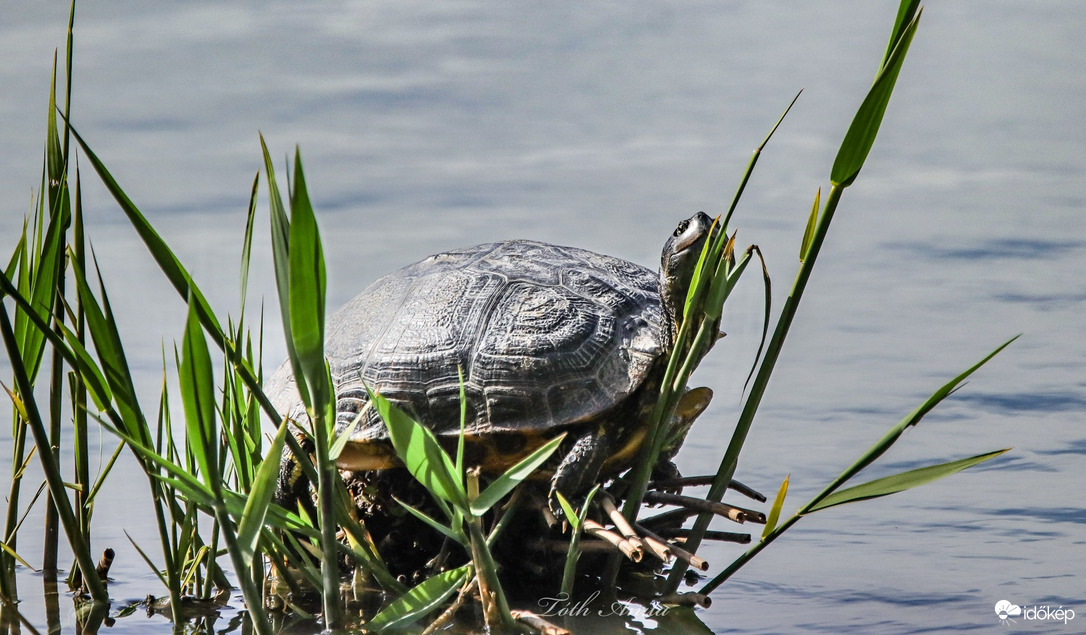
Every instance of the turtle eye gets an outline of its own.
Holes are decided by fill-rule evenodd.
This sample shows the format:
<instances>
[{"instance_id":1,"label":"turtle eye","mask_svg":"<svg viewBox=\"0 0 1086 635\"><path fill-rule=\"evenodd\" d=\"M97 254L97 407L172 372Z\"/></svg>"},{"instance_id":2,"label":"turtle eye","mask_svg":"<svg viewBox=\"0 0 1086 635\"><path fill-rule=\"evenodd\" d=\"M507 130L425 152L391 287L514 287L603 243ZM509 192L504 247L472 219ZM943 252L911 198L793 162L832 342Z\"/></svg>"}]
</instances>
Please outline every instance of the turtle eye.
<instances>
[{"instance_id":1,"label":"turtle eye","mask_svg":"<svg viewBox=\"0 0 1086 635\"><path fill-rule=\"evenodd\" d=\"M678 237L685 232L689 225L690 220L681 221L672 236Z\"/></svg>"}]
</instances>

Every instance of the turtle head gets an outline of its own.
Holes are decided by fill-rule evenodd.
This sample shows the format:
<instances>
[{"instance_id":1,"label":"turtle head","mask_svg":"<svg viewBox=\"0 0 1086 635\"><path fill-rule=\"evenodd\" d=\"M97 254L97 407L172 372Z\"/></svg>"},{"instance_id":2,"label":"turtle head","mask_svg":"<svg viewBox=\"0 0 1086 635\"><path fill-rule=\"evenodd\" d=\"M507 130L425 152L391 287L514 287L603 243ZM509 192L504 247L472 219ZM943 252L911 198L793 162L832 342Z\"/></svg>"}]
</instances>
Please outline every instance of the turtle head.
<instances>
[{"instance_id":1,"label":"turtle head","mask_svg":"<svg viewBox=\"0 0 1086 635\"><path fill-rule=\"evenodd\" d=\"M672 342L678 328L690 283L705 243L709 236L713 220L703 212L699 212L688 219L681 221L665 244L662 252L660 274L660 292L663 305L668 317Z\"/></svg>"}]
</instances>

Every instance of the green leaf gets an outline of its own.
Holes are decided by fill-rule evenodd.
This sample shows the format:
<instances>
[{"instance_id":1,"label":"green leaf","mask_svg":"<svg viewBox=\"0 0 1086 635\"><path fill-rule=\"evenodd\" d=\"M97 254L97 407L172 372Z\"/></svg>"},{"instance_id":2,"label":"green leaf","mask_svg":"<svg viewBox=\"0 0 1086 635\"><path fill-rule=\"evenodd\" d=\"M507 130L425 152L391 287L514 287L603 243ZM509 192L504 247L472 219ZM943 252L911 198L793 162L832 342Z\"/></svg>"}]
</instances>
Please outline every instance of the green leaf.
<instances>
[{"instance_id":1,"label":"green leaf","mask_svg":"<svg viewBox=\"0 0 1086 635\"><path fill-rule=\"evenodd\" d=\"M580 526L580 519L577 513L565 497L560 491L555 491L556 497L560 505L567 520L574 531L578 530Z\"/></svg>"},{"instance_id":2,"label":"green leaf","mask_svg":"<svg viewBox=\"0 0 1086 635\"><path fill-rule=\"evenodd\" d=\"M10 555L28 569L36 574L40 572L18 554L9 544L0 541L0 550L2 550Z\"/></svg>"},{"instance_id":3,"label":"green leaf","mask_svg":"<svg viewBox=\"0 0 1086 635\"><path fill-rule=\"evenodd\" d=\"M799 258L801 263L806 260L815 233L820 205L820 199L821 189L819 186L814 201L802 239Z\"/></svg>"},{"instance_id":4,"label":"green leaf","mask_svg":"<svg viewBox=\"0 0 1086 635\"><path fill-rule=\"evenodd\" d=\"M360 422L363 414L359 413L350 424L343 429L335 438L329 450L329 459L333 462L337 460L345 446L350 439Z\"/></svg>"},{"instance_id":5,"label":"green leaf","mask_svg":"<svg viewBox=\"0 0 1086 635\"><path fill-rule=\"evenodd\" d=\"M905 57L917 27L921 9L904 28L893 49L877 76L874 83L861 105L846 134L831 170L830 182L834 185L848 186L853 182L865 162L876 137Z\"/></svg>"},{"instance_id":6,"label":"green leaf","mask_svg":"<svg viewBox=\"0 0 1086 635\"><path fill-rule=\"evenodd\" d=\"M452 461L444 451L431 431L413 420L399 408L367 387L371 401L388 429L394 449L412 475L434 495L461 509L468 509L466 491Z\"/></svg>"},{"instance_id":7,"label":"green leaf","mask_svg":"<svg viewBox=\"0 0 1086 635\"><path fill-rule=\"evenodd\" d=\"M113 317L104 284L98 270L99 286L102 297L101 306L95 297L78 263L72 262L71 266L77 285L78 294L84 311L87 329L90 333L105 377L122 421L129 435L143 445L151 446L150 432L137 399L132 378L116 323Z\"/></svg>"},{"instance_id":8,"label":"green leaf","mask_svg":"<svg viewBox=\"0 0 1086 635\"><path fill-rule=\"evenodd\" d=\"M192 281L187 271L161 237L126 194L109 172L102 162L73 127L70 130L101 179L131 223L160 268L183 299L188 301L190 295L194 297L201 321L212 336L221 340L223 331L215 315L200 290Z\"/></svg>"},{"instance_id":9,"label":"green leaf","mask_svg":"<svg viewBox=\"0 0 1086 635\"><path fill-rule=\"evenodd\" d=\"M583 526L589 512L591 503L601 486L597 484L586 496L579 514L575 512L570 504L560 492L555 492L563 511L571 525L572 531L563 569L563 575L560 590L568 596L572 596L574 587L577 565L581 553L580 544L583 534Z\"/></svg>"},{"instance_id":10,"label":"green leaf","mask_svg":"<svg viewBox=\"0 0 1086 635\"><path fill-rule=\"evenodd\" d=\"M321 241L314 214L306 190L300 155L297 151L295 156L294 189L291 200L291 218L289 230L289 326L301 376L296 375L296 379L305 381L312 401L307 404L313 407L322 407L329 397L331 388L325 381L325 367L323 350L324 340L325 295L326 277Z\"/></svg>"},{"instance_id":11,"label":"green leaf","mask_svg":"<svg viewBox=\"0 0 1086 635\"><path fill-rule=\"evenodd\" d=\"M762 540L764 540L773 532L777 525L782 507L785 500L789 484L790 474L783 480L769 514L762 535Z\"/></svg>"},{"instance_id":12,"label":"green leaf","mask_svg":"<svg viewBox=\"0 0 1086 635\"><path fill-rule=\"evenodd\" d=\"M211 361L205 338L196 313L195 303L190 303L187 322L182 345L183 353L179 374L189 447L206 482L213 492L219 492L222 486L219 475L218 454L218 437L214 385Z\"/></svg>"},{"instance_id":13,"label":"green leaf","mask_svg":"<svg viewBox=\"0 0 1086 635\"><path fill-rule=\"evenodd\" d=\"M395 501L415 517L443 535L464 546L468 546L468 540L466 535L461 531L456 531L451 527L443 524L417 509L397 498L393 497Z\"/></svg>"},{"instance_id":14,"label":"green leaf","mask_svg":"<svg viewBox=\"0 0 1086 635\"><path fill-rule=\"evenodd\" d=\"M240 301L242 318L239 318L239 327L243 320L247 294L251 254L252 238L255 222L255 217L257 206L257 198L259 183L259 169L254 179L251 192L245 229L243 236L243 246L242 250L240 279L241 289Z\"/></svg>"},{"instance_id":15,"label":"green leaf","mask_svg":"<svg viewBox=\"0 0 1086 635\"><path fill-rule=\"evenodd\" d=\"M809 513L844 504L876 498L903 491L935 481L1003 454L1011 448L1007 448L959 460L929 466L877 479L833 493L811 508Z\"/></svg>"},{"instance_id":16,"label":"green leaf","mask_svg":"<svg viewBox=\"0 0 1086 635\"><path fill-rule=\"evenodd\" d=\"M879 458L897 441L907 428L917 424L937 405L961 385L968 377L1019 337L1015 336L997 348L971 367L938 389L928 399L892 428L874 444L854 463L842 473L804 508L804 512L821 505L822 501L867 466Z\"/></svg>"},{"instance_id":17,"label":"green leaf","mask_svg":"<svg viewBox=\"0 0 1086 635\"><path fill-rule=\"evenodd\" d=\"M402 596L379 612L376 616L364 625L366 629L373 631L407 627L437 608L459 587L470 573L471 564L440 573L415 586Z\"/></svg>"},{"instance_id":18,"label":"green leaf","mask_svg":"<svg viewBox=\"0 0 1086 635\"><path fill-rule=\"evenodd\" d=\"M464 473L463 468L465 433L467 418L467 404L465 387L462 366L458 365L458 374L460 409L460 431L457 444L457 451L455 461L455 473L458 478L462 478Z\"/></svg>"},{"instance_id":19,"label":"green leaf","mask_svg":"<svg viewBox=\"0 0 1086 635\"><path fill-rule=\"evenodd\" d=\"M920 4L920 0L902 0L899 6L898 12L892 32L881 64L885 66L897 44L901 39L907 26L913 21L915 15L919 9Z\"/></svg>"},{"instance_id":20,"label":"green leaf","mask_svg":"<svg viewBox=\"0 0 1086 635\"><path fill-rule=\"evenodd\" d=\"M282 454L289 423L284 419L256 474L242 515L237 527L237 542L244 562L248 567L252 562L267 515L269 506L277 483L279 458Z\"/></svg>"},{"instance_id":21,"label":"green leaf","mask_svg":"<svg viewBox=\"0 0 1086 635\"><path fill-rule=\"evenodd\" d=\"M122 439L137 455L162 468L173 477L174 481L169 480L156 474L152 475L166 482L171 482L172 486L183 492L186 496L195 500L214 501L215 497L211 490L183 467L161 456L150 447L143 445L137 440L99 417L95 416L95 418L103 428ZM223 490L224 495L230 490Z\"/></svg>"},{"instance_id":22,"label":"green leaf","mask_svg":"<svg viewBox=\"0 0 1086 635\"><path fill-rule=\"evenodd\" d=\"M169 588L169 584L162 572L150 559L147 555L125 530L124 532L126 536L142 558L159 579L163 585Z\"/></svg>"},{"instance_id":23,"label":"green leaf","mask_svg":"<svg viewBox=\"0 0 1086 635\"><path fill-rule=\"evenodd\" d=\"M566 433L552 439L510 468L489 485L470 506L471 513L477 516L481 516L539 468L557 449L565 438Z\"/></svg>"},{"instance_id":24,"label":"green leaf","mask_svg":"<svg viewBox=\"0 0 1086 635\"><path fill-rule=\"evenodd\" d=\"M288 358L293 360L297 358L290 330L290 273L289 251L290 223L277 184L272 160L262 135L259 136L267 175L269 194L272 251L282 324L284 325ZM306 389L299 370L296 366L294 370L300 392ZM306 395L302 394L303 402Z\"/></svg>"}]
</instances>

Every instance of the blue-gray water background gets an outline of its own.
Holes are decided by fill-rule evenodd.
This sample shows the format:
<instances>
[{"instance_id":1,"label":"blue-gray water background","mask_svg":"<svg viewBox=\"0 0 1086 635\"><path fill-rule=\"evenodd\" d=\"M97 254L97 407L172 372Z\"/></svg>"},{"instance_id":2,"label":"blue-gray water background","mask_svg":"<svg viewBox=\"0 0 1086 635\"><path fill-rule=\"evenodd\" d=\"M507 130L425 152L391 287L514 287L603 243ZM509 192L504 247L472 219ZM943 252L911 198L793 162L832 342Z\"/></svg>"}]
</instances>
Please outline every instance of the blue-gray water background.
<instances>
[{"instance_id":1,"label":"blue-gray water background","mask_svg":"<svg viewBox=\"0 0 1086 635\"><path fill-rule=\"evenodd\" d=\"M806 90L764 155L733 222L741 244L758 243L766 255L778 307L796 272L798 245L815 190L825 183L837 146L882 57L896 2L508 3L468 2L89 3L78 6L72 121L180 256L219 312L237 314L239 244L250 185L260 162L258 129L279 158L301 145L328 258L330 306L339 306L378 276L439 250L497 239L527 237L592 249L656 267L660 246L676 222L696 210L723 211L753 150L797 90ZM791 473L788 512L803 502L939 385L1015 334L1025 334L869 471L873 476L1013 445L1006 456L930 487L808 517L719 590L702 618L714 631L904 631L997 628L994 602L1073 608L1079 615L1069 626L1018 621L1014 629L1079 630L1086 621L1086 511L1083 507L1086 391L1086 219L1086 4L959 1L928 6L868 165L845 196L736 475L769 495ZM38 185L53 48L63 49L67 4L3 2L0 14L0 245L11 250ZM153 409L160 381L162 348L180 337L185 310L115 205L82 160L87 225L147 404ZM713 472L733 425L760 329L761 287L752 271L727 308L723 339L694 378L717 392L678 459L685 474ZM144 480L125 459L95 509L94 546L118 549L111 594L120 603L164 592L123 535L125 530L153 553L156 541ZM263 210L249 295L275 305ZM44 627L39 578L25 570L20 580L26 615ZM18 549L32 563L40 560L40 532L23 528ZM272 366L284 356L279 327L269 318L265 349ZM717 571L740 550L724 545L704 553ZM138 632L163 620L128 617L116 629ZM60 598L67 632L72 632L70 601ZM9 456L10 439L0 439L0 456Z\"/></svg>"}]
</instances>

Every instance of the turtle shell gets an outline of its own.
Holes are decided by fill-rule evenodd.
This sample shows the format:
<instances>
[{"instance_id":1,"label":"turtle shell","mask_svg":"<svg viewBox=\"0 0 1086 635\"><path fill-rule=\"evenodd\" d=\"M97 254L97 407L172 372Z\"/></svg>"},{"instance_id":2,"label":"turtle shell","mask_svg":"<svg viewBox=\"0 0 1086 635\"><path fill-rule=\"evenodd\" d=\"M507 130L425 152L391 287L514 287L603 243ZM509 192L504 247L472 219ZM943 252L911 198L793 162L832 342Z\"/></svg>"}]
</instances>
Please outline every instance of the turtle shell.
<instances>
[{"instance_id":1,"label":"turtle shell","mask_svg":"<svg viewBox=\"0 0 1086 635\"><path fill-rule=\"evenodd\" d=\"M462 368L467 405L466 434L477 437L509 432L533 436L593 421L627 401L645 381L666 348L666 317L660 299L658 274L634 263L585 250L531 241L520 240L485 244L435 255L381 278L327 319L326 351L337 396L337 433L361 415L350 442L360 444L387 439L386 427L369 403L366 386L390 400L440 436L460 433L460 382L458 370ZM288 362L273 377L268 391L281 412L297 418L304 415Z\"/></svg>"}]
</instances>

